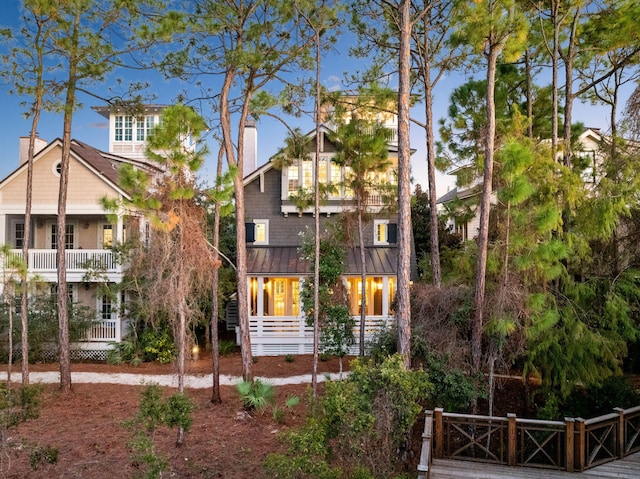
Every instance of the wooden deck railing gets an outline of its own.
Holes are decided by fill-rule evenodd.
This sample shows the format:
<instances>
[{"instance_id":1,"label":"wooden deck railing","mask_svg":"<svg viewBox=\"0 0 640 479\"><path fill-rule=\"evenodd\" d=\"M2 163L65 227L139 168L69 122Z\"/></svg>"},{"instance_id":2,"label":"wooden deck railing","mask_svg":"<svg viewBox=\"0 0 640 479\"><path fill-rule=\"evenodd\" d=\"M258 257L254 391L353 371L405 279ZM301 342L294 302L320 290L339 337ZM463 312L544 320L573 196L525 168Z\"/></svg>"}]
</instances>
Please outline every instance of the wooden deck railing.
<instances>
[{"instance_id":1,"label":"wooden deck railing","mask_svg":"<svg viewBox=\"0 0 640 479\"><path fill-rule=\"evenodd\" d=\"M457 459L517 466L537 467L580 472L604 463L625 457L640 450L640 406L624 410L617 408L613 413L590 419L567 418L563 421L550 421L518 418L513 414L502 417L446 413L440 408L427 412L425 420L433 425L433 434L423 434L423 450L431 450L434 458ZM431 454L423 454L426 462L421 461L418 471L428 471Z\"/></svg>"}]
</instances>

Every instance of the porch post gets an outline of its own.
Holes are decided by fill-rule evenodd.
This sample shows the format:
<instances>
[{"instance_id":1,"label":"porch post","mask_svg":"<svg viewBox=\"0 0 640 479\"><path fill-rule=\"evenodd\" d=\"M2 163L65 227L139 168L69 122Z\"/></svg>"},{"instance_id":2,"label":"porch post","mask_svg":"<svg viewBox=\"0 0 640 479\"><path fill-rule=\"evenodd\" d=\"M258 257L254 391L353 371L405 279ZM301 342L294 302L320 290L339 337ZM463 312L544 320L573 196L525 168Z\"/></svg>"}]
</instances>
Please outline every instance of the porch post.
<instances>
[{"instance_id":1,"label":"porch post","mask_svg":"<svg viewBox=\"0 0 640 479\"><path fill-rule=\"evenodd\" d=\"M565 418L565 470L569 472L574 472L575 450L575 436L574 438L575 430L575 420L572 418Z\"/></svg>"},{"instance_id":2,"label":"porch post","mask_svg":"<svg viewBox=\"0 0 640 479\"><path fill-rule=\"evenodd\" d=\"M617 433L616 440L616 444L618 456L621 459L625 457L625 430L624 409L617 407L613 410L618 414Z\"/></svg>"},{"instance_id":3,"label":"porch post","mask_svg":"<svg viewBox=\"0 0 640 479\"><path fill-rule=\"evenodd\" d=\"M444 439L443 416L443 408L435 408L435 422L434 426L435 438L435 442L434 457L438 458L442 458L444 449L443 445Z\"/></svg>"},{"instance_id":4,"label":"porch post","mask_svg":"<svg viewBox=\"0 0 640 479\"><path fill-rule=\"evenodd\" d=\"M576 418L576 443L575 466L576 470L580 472L584 471L585 467L585 451L586 447L585 424L585 420L581 418Z\"/></svg>"},{"instance_id":5,"label":"porch post","mask_svg":"<svg viewBox=\"0 0 640 479\"><path fill-rule=\"evenodd\" d=\"M507 413L508 423L508 428L507 441L508 445L507 449L508 457L508 466L516 466L517 462L517 429L516 414L512 413Z\"/></svg>"},{"instance_id":6,"label":"porch post","mask_svg":"<svg viewBox=\"0 0 640 479\"><path fill-rule=\"evenodd\" d=\"M385 319L389 316L389 280L388 276L383 276L382 281L383 292L382 297L382 314Z\"/></svg>"},{"instance_id":7,"label":"porch post","mask_svg":"<svg viewBox=\"0 0 640 479\"><path fill-rule=\"evenodd\" d=\"M418 475L418 479L427 479L430 477L429 468L431 461L431 441L433 421L433 411L427 410L425 413L425 421L424 430L422 436L422 444L420 462L417 467L419 473Z\"/></svg>"}]
</instances>

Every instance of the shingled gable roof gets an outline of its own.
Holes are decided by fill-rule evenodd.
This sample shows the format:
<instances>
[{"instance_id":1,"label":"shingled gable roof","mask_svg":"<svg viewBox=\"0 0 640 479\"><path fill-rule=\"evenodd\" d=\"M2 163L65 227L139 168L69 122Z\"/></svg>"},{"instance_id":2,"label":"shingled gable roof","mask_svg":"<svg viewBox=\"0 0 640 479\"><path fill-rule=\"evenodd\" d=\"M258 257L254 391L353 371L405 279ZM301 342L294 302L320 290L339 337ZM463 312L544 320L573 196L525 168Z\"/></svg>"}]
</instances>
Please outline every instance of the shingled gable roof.
<instances>
[{"instance_id":1,"label":"shingled gable roof","mask_svg":"<svg viewBox=\"0 0 640 479\"><path fill-rule=\"evenodd\" d=\"M116 185L118 185L119 179L119 169L122 164L128 163L143 169L158 172L162 171L161 167L152 163L123 157L99 150L85 143L73 139L71 149L76 156L83 160L97 173Z\"/></svg>"},{"instance_id":2,"label":"shingled gable roof","mask_svg":"<svg viewBox=\"0 0 640 479\"><path fill-rule=\"evenodd\" d=\"M127 163L135 165L143 169L159 172L163 170L158 166L148 162L122 157L99 150L83 142L76 140L72 140L71 147L71 151L73 155L95 173L100 176L114 187L119 188L119 169L122 164ZM62 140L58 138L49 143L35 155L34 162L45 152L57 146L62 147ZM27 168L27 162L20 165L4 178L0 180L0 186L22 170Z\"/></svg>"}]
</instances>

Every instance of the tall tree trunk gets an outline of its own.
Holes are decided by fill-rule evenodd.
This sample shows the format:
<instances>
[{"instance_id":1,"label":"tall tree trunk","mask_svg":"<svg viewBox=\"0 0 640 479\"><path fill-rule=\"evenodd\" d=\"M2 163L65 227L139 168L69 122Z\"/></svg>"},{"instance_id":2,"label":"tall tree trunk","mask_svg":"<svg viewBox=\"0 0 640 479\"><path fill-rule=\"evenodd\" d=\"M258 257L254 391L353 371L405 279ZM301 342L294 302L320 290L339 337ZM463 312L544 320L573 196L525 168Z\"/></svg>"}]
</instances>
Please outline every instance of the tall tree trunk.
<instances>
[{"instance_id":1,"label":"tall tree trunk","mask_svg":"<svg viewBox=\"0 0 640 479\"><path fill-rule=\"evenodd\" d=\"M533 124L533 82L531 70L531 62L530 53L527 48L524 55L526 86L526 93L527 115L527 134L530 139L534 139Z\"/></svg>"},{"instance_id":2,"label":"tall tree trunk","mask_svg":"<svg viewBox=\"0 0 640 479\"><path fill-rule=\"evenodd\" d=\"M359 356L365 356L365 335L367 308L367 292L366 283L367 275L366 260L363 221L363 210L366 206L362 204L362 192L356 196L358 196L358 230L361 270L361 282L360 293L361 297L360 310L359 346Z\"/></svg>"},{"instance_id":3,"label":"tall tree trunk","mask_svg":"<svg viewBox=\"0 0 640 479\"><path fill-rule=\"evenodd\" d=\"M314 116L315 124L316 145L314 163L314 228L315 232L314 257L314 299L313 336L312 388L313 399L317 398L317 382L319 348L320 322L320 302L319 297L320 277L320 202L319 161L319 157L321 152L320 131L321 86L320 81L320 33L317 26L313 25L316 51L315 106Z\"/></svg>"},{"instance_id":4,"label":"tall tree trunk","mask_svg":"<svg viewBox=\"0 0 640 479\"><path fill-rule=\"evenodd\" d=\"M211 348L213 372L212 381L213 381L211 403L221 403L220 380L219 341L218 321L219 315L218 287L219 279L219 269L216 267L213 272L212 279L212 305L211 328ZM215 203L213 232L214 260L217 263L219 259L220 233L220 222L221 206L219 200ZM220 183L222 176L222 161L224 153L224 149L220 148L217 161L217 174L216 179L218 191L223 187Z\"/></svg>"},{"instance_id":5,"label":"tall tree trunk","mask_svg":"<svg viewBox=\"0 0 640 479\"><path fill-rule=\"evenodd\" d=\"M27 186L25 207L24 234L22 250L23 258L25 269L25 277L21 278L21 338L22 360L21 368L22 380L23 385L29 384L29 341L28 312L28 294L29 246L31 231L31 218L33 187L33 159L35 155L35 143L42 105L42 93L36 93L36 100L34 104L32 123L29 140L27 166Z\"/></svg>"},{"instance_id":6,"label":"tall tree trunk","mask_svg":"<svg viewBox=\"0 0 640 479\"><path fill-rule=\"evenodd\" d=\"M551 3L551 14L553 29L552 62L552 151L553 159L555 160L558 147L558 136L559 128L558 124L559 112L559 82L558 78L559 64L560 38L560 8L561 0L553 0Z\"/></svg>"},{"instance_id":7,"label":"tall tree trunk","mask_svg":"<svg viewBox=\"0 0 640 479\"><path fill-rule=\"evenodd\" d=\"M435 156L436 158L435 145L433 115L433 87L430 80L431 72L429 62L425 62L425 102L426 124L427 168L428 179L430 216L430 245L433 285L440 289L441 283L441 269L439 249L439 223L437 207L436 181L435 174ZM426 48L428 52L428 44Z\"/></svg>"},{"instance_id":8,"label":"tall tree trunk","mask_svg":"<svg viewBox=\"0 0 640 479\"><path fill-rule=\"evenodd\" d=\"M485 142L485 151L483 185L480 209L480 222L477 242L478 246L478 254L476 270L476 281L474 301L474 307L475 315L472 334L472 368L474 372L480 372L481 358L482 334L484 322L484 308L489 222L492 186L494 147L496 126L495 111L495 76L497 61L500 50L496 45L490 45L487 55L487 84L486 107L486 118L487 128Z\"/></svg>"},{"instance_id":9,"label":"tall tree trunk","mask_svg":"<svg viewBox=\"0 0 640 479\"><path fill-rule=\"evenodd\" d=\"M411 216L410 203L411 199L410 182L410 128L409 124L410 92L411 37L410 0L403 0L400 4L400 26L399 78L398 99L398 219L399 223L398 248L397 306L396 315L398 334L398 351L403 357L405 366L409 368L411 364L410 350L411 334L410 277L411 233Z\"/></svg>"},{"instance_id":10,"label":"tall tree trunk","mask_svg":"<svg viewBox=\"0 0 640 479\"><path fill-rule=\"evenodd\" d=\"M184 392L186 349L186 326L187 322L186 317L186 309L185 298L183 295L184 292L179 289L180 293L178 309L179 322L178 325L179 330L178 333L178 392L182 395ZM184 442L184 436L185 432L183 427L179 426L177 431L176 444L177 446L181 446Z\"/></svg>"},{"instance_id":11,"label":"tall tree trunk","mask_svg":"<svg viewBox=\"0 0 640 479\"><path fill-rule=\"evenodd\" d=\"M247 276L247 266L245 217L243 171L243 153L241 148L238 149L237 160L234 161L233 141L231 131L231 113L229 109L229 94L234 78L233 72L226 72L221 95L220 116L225 152L229 166L238 168L234 178L235 196L237 255L237 294L239 323L241 338L242 372L244 381L253 381L251 341L249 328ZM243 133L240 127L238 145L242 145ZM243 126L246 119L246 113L239 123ZM244 98L248 105L250 98Z\"/></svg>"}]
</instances>

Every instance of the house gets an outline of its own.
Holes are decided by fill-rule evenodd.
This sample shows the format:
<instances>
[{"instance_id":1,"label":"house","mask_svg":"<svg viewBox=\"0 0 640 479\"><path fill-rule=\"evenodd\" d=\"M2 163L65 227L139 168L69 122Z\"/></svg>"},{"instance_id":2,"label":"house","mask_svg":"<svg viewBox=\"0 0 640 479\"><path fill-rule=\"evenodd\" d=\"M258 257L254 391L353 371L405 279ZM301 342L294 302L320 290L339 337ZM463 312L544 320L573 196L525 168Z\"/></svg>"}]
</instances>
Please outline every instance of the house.
<instances>
[{"instance_id":1,"label":"house","mask_svg":"<svg viewBox=\"0 0 640 479\"><path fill-rule=\"evenodd\" d=\"M462 165L447 173L456 176L456 187L446 193L436 200L439 207L439 215L447 217L447 226L464 241L475 239L478 233L480 217L479 204L482 193L483 178L475 173L475 168L470 165ZM582 161L582 179L588 187L592 187L600 178L601 173L600 169L605 155L603 148L609 142L608 138L602 136L598 128L587 128L578 137L573 155L576 160ZM496 204L497 200L495 191L492 191L491 204ZM542 140L550 145L550 140ZM562 153L560 151L557 156L561 157Z\"/></svg>"},{"instance_id":2,"label":"house","mask_svg":"<svg viewBox=\"0 0 640 479\"><path fill-rule=\"evenodd\" d=\"M301 188L311 189L313 184L316 142L321 143L318 173L320 182L342 185L347 169L335 162L336 148L330 139L330 126L322 126L317 138L315 130L307 134L309 157L295 161L282 169L277 168L273 159L261 167L246 164L253 161L251 154L245 159L245 219L247 226L247 260L250 334L253 355L309 354L313 351L313 329L306 326L300 300L300 290L303 282L311 279L309 265L300 259L301 232L314 226L314 208L297 206L294 197ZM391 324L394 318L393 305L397 282L397 214L386 213L383 196L371 190L366 207L373 218L365 225L366 263L366 339L371 339L377 332ZM361 287L361 272L359 248L353 245L346 250L344 281L348 289L351 313L357 321L353 332L357 342L360 325ZM342 213L355 207L352 194L341 185L320 207L321 230L329 223L339 221ZM388 158L392 166L379 176L386 181L395 182L394 171L397 167L397 146L394 135L388 146ZM390 127L394 126L395 116L391 114ZM356 343L351 352L356 353L359 347ZM413 258L413 275L415 278L415 258Z\"/></svg>"},{"instance_id":3,"label":"house","mask_svg":"<svg viewBox=\"0 0 640 479\"><path fill-rule=\"evenodd\" d=\"M100 202L101 198L119 199L128 197L128 193L119 186L118 171L121 164L128 163L153 175L162 173L162 169L144 159L144 145L147 133L159 121L162 107L153 105L146 108L144 116L134 118L124 113L103 108L95 108L110 121L109 152L100 151L80 141L72 140L67 203L66 248L67 281L71 300L96 310L96 322L86 332L85 340L73 345L72 357L79 359L103 359L110 342L120 341L126 332L127 322L120 312L126 309L121 307L126 298L124 294L116 299L98 293L100 283L119 283L123 277L123 265L118 263L111 246L126 239L128 229L138 228L142 239L148 238L149 226L143 219L125 219L125 215L118 215L113 223ZM24 238L25 205L27 186L27 151L29 138L20 138L20 158L18 167L0 182L0 242L13 246L12 254L21 258L24 241L29 242L28 275L49 285L53 293L57 282L56 257L56 239L58 196L62 147L62 141L57 139L48 143L38 138L33 165L33 194L30 238Z\"/></svg>"}]
</instances>

